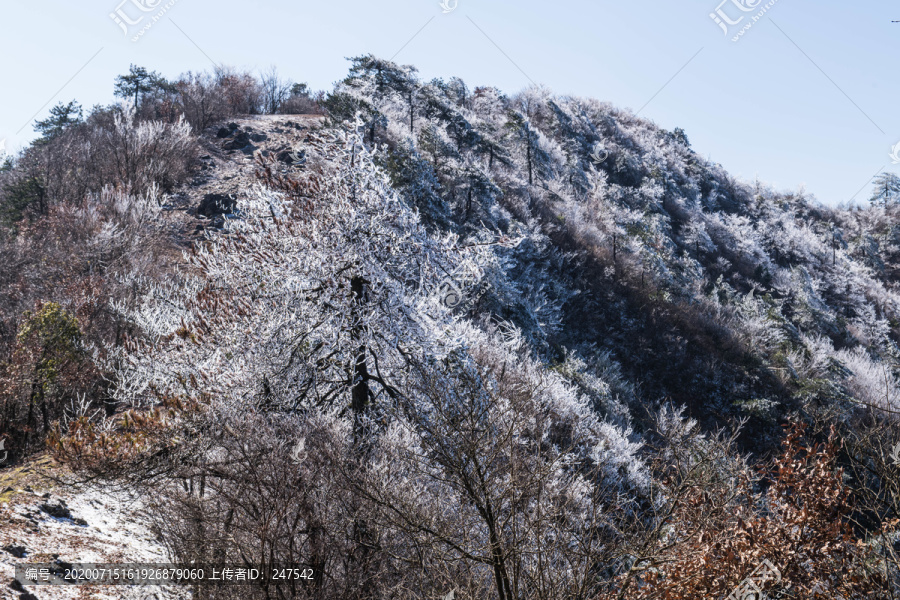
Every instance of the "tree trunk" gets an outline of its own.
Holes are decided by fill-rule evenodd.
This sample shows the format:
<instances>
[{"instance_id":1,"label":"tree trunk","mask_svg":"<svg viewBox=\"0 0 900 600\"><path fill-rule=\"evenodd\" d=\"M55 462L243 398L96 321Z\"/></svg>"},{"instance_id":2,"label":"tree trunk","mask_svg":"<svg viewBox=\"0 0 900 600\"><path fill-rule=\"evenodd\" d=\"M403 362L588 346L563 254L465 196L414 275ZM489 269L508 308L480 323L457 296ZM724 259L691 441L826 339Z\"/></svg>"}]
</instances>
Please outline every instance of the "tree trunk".
<instances>
[{"instance_id":1,"label":"tree trunk","mask_svg":"<svg viewBox=\"0 0 900 600\"><path fill-rule=\"evenodd\" d=\"M366 360L367 348L364 343L358 343L361 336L361 327L357 321L351 331L352 344L356 345L356 355L353 368L353 379L351 391L351 407L353 412L355 425L355 435L361 435L361 417L367 409L369 402L369 377ZM366 303L365 282L361 276L354 276L351 280L351 292L357 307Z\"/></svg>"},{"instance_id":2,"label":"tree trunk","mask_svg":"<svg viewBox=\"0 0 900 600\"><path fill-rule=\"evenodd\" d=\"M526 136L526 149L527 157L528 175L528 179L529 185L533 185L532 162L532 155L530 135Z\"/></svg>"},{"instance_id":3,"label":"tree trunk","mask_svg":"<svg viewBox=\"0 0 900 600\"><path fill-rule=\"evenodd\" d=\"M513 600L513 596L508 574L506 568L501 545L494 524L491 524L489 533L490 537L492 562L494 569L495 580L497 588L499 600Z\"/></svg>"},{"instance_id":4,"label":"tree trunk","mask_svg":"<svg viewBox=\"0 0 900 600\"><path fill-rule=\"evenodd\" d=\"M44 387L40 385L39 389L39 393L41 408L43 428L43 433L46 435L49 430L49 417L46 397L45 396Z\"/></svg>"},{"instance_id":5,"label":"tree trunk","mask_svg":"<svg viewBox=\"0 0 900 600\"><path fill-rule=\"evenodd\" d=\"M34 424L34 409L37 393L38 380L36 376L32 382L31 391L29 397L29 406L27 420L26 418L27 427L24 438L23 455L27 454L32 431L35 429Z\"/></svg>"},{"instance_id":6,"label":"tree trunk","mask_svg":"<svg viewBox=\"0 0 900 600\"><path fill-rule=\"evenodd\" d=\"M834 229L833 228L832 235L832 243L833 257L833 261L832 263L834 267L836 263L836 237Z\"/></svg>"},{"instance_id":7,"label":"tree trunk","mask_svg":"<svg viewBox=\"0 0 900 600\"><path fill-rule=\"evenodd\" d=\"M615 232L613 235L613 257L614 275L614 279L617 274L617 235Z\"/></svg>"}]
</instances>

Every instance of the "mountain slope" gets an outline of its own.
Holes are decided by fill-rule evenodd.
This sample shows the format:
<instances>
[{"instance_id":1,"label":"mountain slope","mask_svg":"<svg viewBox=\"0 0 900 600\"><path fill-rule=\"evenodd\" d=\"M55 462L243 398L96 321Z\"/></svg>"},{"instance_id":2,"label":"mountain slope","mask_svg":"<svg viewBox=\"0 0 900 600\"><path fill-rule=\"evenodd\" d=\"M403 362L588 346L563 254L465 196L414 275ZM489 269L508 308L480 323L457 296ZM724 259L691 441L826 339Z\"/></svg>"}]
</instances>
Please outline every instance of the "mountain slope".
<instances>
[{"instance_id":1,"label":"mountain slope","mask_svg":"<svg viewBox=\"0 0 900 600\"><path fill-rule=\"evenodd\" d=\"M800 194L779 193L763 185L740 183L692 150L683 131L668 132L643 119L594 100L558 97L535 87L509 99L493 88L468 89L460 80L421 82L413 70L368 56L356 59L350 75L329 98L329 106L339 119L361 111L368 143L387 144L380 157L398 189L438 228L465 236L517 230L529 239L507 258L511 261L502 279L476 308L513 321L547 361L564 365L567 355L578 361L602 359L597 368L623 373L621 399L633 407L666 399L682 404L711 428L728 416L751 416L750 437L756 445L793 411L810 411L809 400L824 400L850 414L870 406L895 411L898 298L894 274L897 206L860 211L829 209Z\"/></svg>"},{"instance_id":2,"label":"mountain slope","mask_svg":"<svg viewBox=\"0 0 900 600\"><path fill-rule=\"evenodd\" d=\"M896 587L900 494L889 450L900 436L897 420L896 205L854 210L824 208L809 198L736 181L692 150L685 131L669 131L598 101L556 96L539 87L508 98L492 87L469 90L461 80L421 82L413 69L367 56L354 59L350 73L323 102L329 117L266 115L236 117L191 134L173 102L144 98L141 118L129 107L108 107L34 147L0 173L0 209L39 193L40 211L18 212L0 250L28 268L2 281L12 358L3 366L6 424L32 450L41 432L54 456L79 473L125 486L147 497L160 540L175 561L301 565L319 575L311 581L214 591L214 597L387 598L459 597L624 599L726 597L765 559L781 574L768 592L804 597L887 598ZM58 258L60 238L77 248L69 270L23 253L29 247ZM148 167L108 174L104 154ZM74 148L73 161L59 166L50 159ZM178 151L160 162L156 147ZM67 285L46 286L44 272Z\"/></svg>"}]
</instances>

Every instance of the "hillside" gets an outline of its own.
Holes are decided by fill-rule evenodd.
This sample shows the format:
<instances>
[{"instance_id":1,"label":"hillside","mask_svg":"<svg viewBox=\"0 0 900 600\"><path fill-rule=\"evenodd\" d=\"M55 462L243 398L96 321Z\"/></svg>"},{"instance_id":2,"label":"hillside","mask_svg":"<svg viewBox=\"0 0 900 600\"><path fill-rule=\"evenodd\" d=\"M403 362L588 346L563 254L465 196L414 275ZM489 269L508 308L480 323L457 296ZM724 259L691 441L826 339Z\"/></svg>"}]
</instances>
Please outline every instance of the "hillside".
<instances>
[{"instance_id":1,"label":"hillside","mask_svg":"<svg viewBox=\"0 0 900 600\"><path fill-rule=\"evenodd\" d=\"M780 575L767 593L799 598L889 598L898 591L897 522L900 504L892 447L900 441L898 382L898 208L889 195L871 208L824 207L809 197L737 180L693 150L684 130L668 131L606 103L531 88L513 96L453 79L421 81L413 68L366 56L353 59L349 75L315 103L325 115L227 113L200 119L185 98L162 86L136 107L105 107L37 142L0 171L1 259L13 268L0 277L3 397L0 434L12 441L14 462L47 451L75 472L154 500L144 525L178 562L292 563L320 573L314 583L243 592L217 587L209 597L418 598L456 593L463 598L725 598L765 559Z\"/></svg>"},{"instance_id":2,"label":"hillside","mask_svg":"<svg viewBox=\"0 0 900 600\"><path fill-rule=\"evenodd\" d=\"M347 118L358 109L365 114L367 142L387 146L378 157L398 190L437 229L468 237L517 231L526 241L509 254L502 279L476 309L513 322L547 364L595 362L588 370L616 388L614 395L635 414L642 406L667 400L682 406L710 430L730 416L751 418L747 431L756 451L790 414L819 415L811 400L841 412L838 422L849 423L872 407L895 411L896 378L892 374L897 341L896 206L890 203L865 210L830 209L799 193L780 193L760 183L742 184L692 150L684 131L670 132L595 100L556 97L546 90L532 89L510 99L491 87L469 90L461 80L420 82L413 70L363 56L329 101L333 113Z\"/></svg>"}]
</instances>

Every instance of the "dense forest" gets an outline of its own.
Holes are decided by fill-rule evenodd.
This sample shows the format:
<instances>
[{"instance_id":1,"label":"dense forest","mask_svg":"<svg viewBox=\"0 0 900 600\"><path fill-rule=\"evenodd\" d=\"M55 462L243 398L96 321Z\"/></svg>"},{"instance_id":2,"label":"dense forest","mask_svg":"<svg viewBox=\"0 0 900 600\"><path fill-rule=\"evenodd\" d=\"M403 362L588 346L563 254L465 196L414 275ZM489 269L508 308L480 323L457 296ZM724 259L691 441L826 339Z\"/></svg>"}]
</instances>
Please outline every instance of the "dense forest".
<instances>
[{"instance_id":1,"label":"dense forest","mask_svg":"<svg viewBox=\"0 0 900 600\"><path fill-rule=\"evenodd\" d=\"M371 56L353 57L348 75L326 93L280 78L274 68L261 77L231 69L181 75L175 82L137 66L114 82L120 103L84 111L75 101L57 106L36 127L40 137L0 167L0 432L13 466L48 454L84 479L132 489L148 498L154 531L177 563L296 564L315 572L313 580L278 586L204 588L196 598L463 598L603 600L741 598L897 598L900 588L900 177L880 174L869 205L827 207L805 194L738 180L693 150L685 130L669 130L598 100L558 96L538 86L510 96L492 87L469 88L460 78L422 80L415 69Z\"/></svg>"}]
</instances>

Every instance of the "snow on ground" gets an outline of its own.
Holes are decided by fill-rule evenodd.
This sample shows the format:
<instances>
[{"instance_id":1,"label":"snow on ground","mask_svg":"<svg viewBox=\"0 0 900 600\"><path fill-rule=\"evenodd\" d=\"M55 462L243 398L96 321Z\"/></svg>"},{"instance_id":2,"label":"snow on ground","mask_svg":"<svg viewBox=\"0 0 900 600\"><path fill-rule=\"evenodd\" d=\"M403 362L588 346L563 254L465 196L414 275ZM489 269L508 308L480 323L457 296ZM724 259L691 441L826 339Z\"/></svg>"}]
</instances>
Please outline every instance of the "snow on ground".
<instances>
[{"instance_id":1,"label":"snow on ground","mask_svg":"<svg viewBox=\"0 0 900 600\"><path fill-rule=\"evenodd\" d=\"M71 485L71 476L47 457L41 457L15 469L0 470L0 600L61 600L65 599L94 600L179 600L191 597L184 589L144 586L27 586L23 589L12 584L15 564L31 562L45 562L88 563L92 562L147 563L168 562L165 550L152 536L148 521L141 515L139 499L126 492L113 490L97 485Z\"/></svg>"}]
</instances>

